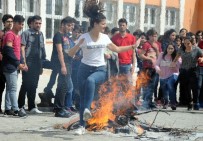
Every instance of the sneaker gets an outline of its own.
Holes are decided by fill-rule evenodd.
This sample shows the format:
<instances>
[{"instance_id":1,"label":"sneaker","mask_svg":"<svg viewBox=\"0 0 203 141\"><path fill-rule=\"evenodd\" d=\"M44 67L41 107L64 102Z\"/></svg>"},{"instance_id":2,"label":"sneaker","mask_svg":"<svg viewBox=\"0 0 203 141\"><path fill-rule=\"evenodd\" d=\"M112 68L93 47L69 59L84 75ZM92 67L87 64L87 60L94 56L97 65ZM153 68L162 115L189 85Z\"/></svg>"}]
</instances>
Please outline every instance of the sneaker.
<instances>
[{"instance_id":1,"label":"sneaker","mask_svg":"<svg viewBox=\"0 0 203 141\"><path fill-rule=\"evenodd\" d=\"M195 110L199 110L200 107L199 104L194 104L193 109Z\"/></svg>"},{"instance_id":2,"label":"sneaker","mask_svg":"<svg viewBox=\"0 0 203 141\"><path fill-rule=\"evenodd\" d=\"M14 115L14 111L12 110L5 110L4 114L5 116L8 115Z\"/></svg>"},{"instance_id":3,"label":"sneaker","mask_svg":"<svg viewBox=\"0 0 203 141\"><path fill-rule=\"evenodd\" d=\"M161 109L167 109L168 107L168 105L163 105L163 108Z\"/></svg>"},{"instance_id":4,"label":"sneaker","mask_svg":"<svg viewBox=\"0 0 203 141\"><path fill-rule=\"evenodd\" d=\"M151 109L150 108L146 108L143 106L138 107L138 110L135 111L136 114L141 114L151 112Z\"/></svg>"},{"instance_id":5,"label":"sneaker","mask_svg":"<svg viewBox=\"0 0 203 141\"><path fill-rule=\"evenodd\" d=\"M67 111L68 110L62 109L60 110L56 110L55 113L55 117L69 118L70 117L73 115L72 113Z\"/></svg>"},{"instance_id":6,"label":"sneaker","mask_svg":"<svg viewBox=\"0 0 203 141\"><path fill-rule=\"evenodd\" d=\"M81 126L79 128L75 130L75 134L77 135L81 135L85 134L85 127Z\"/></svg>"},{"instance_id":7,"label":"sneaker","mask_svg":"<svg viewBox=\"0 0 203 141\"><path fill-rule=\"evenodd\" d=\"M65 109L66 111L71 113L73 115L77 113L73 111L72 112L71 108L67 108L67 106Z\"/></svg>"},{"instance_id":8,"label":"sneaker","mask_svg":"<svg viewBox=\"0 0 203 141\"><path fill-rule=\"evenodd\" d=\"M171 108L172 110L176 110L176 106L174 105L172 105Z\"/></svg>"},{"instance_id":9,"label":"sneaker","mask_svg":"<svg viewBox=\"0 0 203 141\"><path fill-rule=\"evenodd\" d=\"M26 115L25 111L22 111L21 109L19 110L14 111L14 115L13 116L26 117Z\"/></svg>"},{"instance_id":10,"label":"sneaker","mask_svg":"<svg viewBox=\"0 0 203 141\"><path fill-rule=\"evenodd\" d=\"M27 115L24 109L25 108L20 108L18 112L18 116L23 117L25 117Z\"/></svg>"},{"instance_id":11,"label":"sneaker","mask_svg":"<svg viewBox=\"0 0 203 141\"><path fill-rule=\"evenodd\" d=\"M187 109L188 111L192 110L192 104L188 104L188 108Z\"/></svg>"},{"instance_id":12,"label":"sneaker","mask_svg":"<svg viewBox=\"0 0 203 141\"><path fill-rule=\"evenodd\" d=\"M92 117L92 115L90 111L88 110L90 109L85 108L83 115L83 120L86 121Z\"/></svg>"},{"instance_id":13,"label":"sneaker","mask_svg":"<svg viewBox=\"0 0 203 141\"><path fill-rule=\"evenodd\" d=\"M44 113L36 108L34 108L30 110L30 114L39 114Z\"/></svg>"},{"instance_id":14,"label":"sneaker","mask_svg":"<svg viewBox=\"0 0 203 141\"><path fill-rule=\"evenodd\" d=\"M74 107L70 107L70 110L76 113L79 111Z\"/></svg>"}]
</instances>

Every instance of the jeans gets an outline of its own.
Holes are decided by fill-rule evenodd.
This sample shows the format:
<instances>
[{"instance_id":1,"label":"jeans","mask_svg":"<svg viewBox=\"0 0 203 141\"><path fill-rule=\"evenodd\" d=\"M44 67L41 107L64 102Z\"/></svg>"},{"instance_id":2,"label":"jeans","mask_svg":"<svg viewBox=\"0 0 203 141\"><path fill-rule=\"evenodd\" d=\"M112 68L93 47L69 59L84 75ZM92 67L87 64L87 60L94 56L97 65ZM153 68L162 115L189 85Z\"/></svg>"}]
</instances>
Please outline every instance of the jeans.
<instances>
[{"instance_id":1,"label":"jeans","mask_svg":"<svg viewBox=\"0 0 203 141\"><path fill-rule=\"evenodd\" d=\"M203 67L200 67L199 65L198 70L198 90L199 98L199 102L202 108L203 104Z\"/></svg>"},{"instance_id":2,"label":"jeans","mask_svg":"<svg viewBox=\"0 0 203 141\"><path fill-rule=\"evenodd\" d=\"M149 68L142 70L147 73L144 74L147 74L149 78L147 85L143 87L142 95L143 101L142 106L147 109L151 108L154 90L156 81L156 74L155 69Z\"/></svg>"},{"instance_id":3,"label":"jeans","mask_svg":"<svg viewBox=\"0 0 203 141\"><path fill-rule=\"evenodd\" d=\"M16 93L17 95L17 84L18 74L17 70L12 73L8 73L4 72L4 74L6 78L6 88L5 103L5 110L11 110L11 108L15 111L19 110L18 105L17 98Z\"/></svg>"},{"instance_id":4,"label":"jeans","mask_svg":"<svg viewBox=\"0 0 203 141\"><path fill-rule=\"evenodd\" d=\"M170 99L170 104L173 105L177 104L176 103L176 93L175 84L177 80L178 76L178 75L173 74L173 75L165 79L160 79L160 86L163 93L165 103L163 104L167 105L169 102Z\"/></svg>"},{"instance_id":5,"label":"jeans","mask_svg":"<svg viewBox=\"0 0 203 141\"><path fill-rule=\"evenodd\" d=\"M52 92L52 89L55 83L57 75L58 75L58 71L55 69L53 69L51 74L50 79L47 85L47 86L44 90L45 93L50 94L48 93Z\"/></svg>"},{"instance_id":6,"label":"jeans","mask_svg":"<svg viewBox=\"0 0 203 141\"><path fill-rule=\"evenodd\" d=\"M157 90L159 82L159 74L156 73L155 76L156 74L155 78L155 82L154 91L154 98L155 98L159 97L157 95Z\"/></svg>"},{"instance_id":7,"label":"jeans","mask_svg":"<svg viewBox=\"0 0 203 141\"><path fill-rule=\"evenodd\" d=\"M27 93L28 103L28 110L33 110L31 109L36 108L35 104L36 92L38 85L39 78L40 74L40 69L39 63L35 62L29 63L31 62L27 62L28 67L28 71L27 72L23 71L22 74L22 83L19 94L18 101L19 108L21 108L25 106L25 101L26 95Z\"/></svg>"},{"instance_id":8,"label":"jeans","mask_svg":"<svg viewBox=\"0 0 203 141\"><path fill-rule=\"evenodd\" d=\"M67 63L66 64L66 68L68 73L65 75L62 74L60 70L59 72L57 86L55 97L54 103L54 107L56 111L56 112L60 111L66 107L64 106L69 106L71 105L72 107L72 96L73 86L71 76L71 72L72 72L71 68L71 64Z\"/></svg>"},{"instance_id":9,"label":"jeans","mask_svg":"<svg viewBox=\"0 0 203 141\"><path fill-rule=\"evenodd\" d=\"M67 107L68 108L73 106L73 99L72 95L73 91L73 85L71 75L67 75L66 78L68 83L67 84L67 89L68 87L67 92L65 98L65 107Z\"/></svg>"},{"instance_id":10,"label":"jeans","mask_svg":"<svg viewBox=\"0 0 203 141\"><path fill-rule=\"evenodd\" d=\"M131 72L130 73L131 68L131 64L127 64L125 65L119 65L119 74L125 74L129 75Z\"/></svg>"},{"instance_id":11,"label":"jeans","mask_svg":"<svg viewBox=\"0 0 203 141\"><path fill-rule=\"evenodd\" d=\"M106 75L107 69L106 71L106 66L98 66L100 67L89 66L85 64L81 63L78 72L78 81L80 92L80 124L83 126L85 126L85 122L83 119L83 113L85 108L86 108L90 109L92 101L93 101L95 93L97 96L97 88L96 90L97 85L102 84L106 79Z\"/></svg>"},{"instance_id":12,"label":"jeans","mask_svg":"<svg viewBox=\"0 0 203 141\"><path fill-rule=\"evenodd\" d=\"M1 111L2 97L5 87L6 81L5 75L3 74L3 70L2 63L0 60L0 109Z\"/></svg>"}]
</instances>

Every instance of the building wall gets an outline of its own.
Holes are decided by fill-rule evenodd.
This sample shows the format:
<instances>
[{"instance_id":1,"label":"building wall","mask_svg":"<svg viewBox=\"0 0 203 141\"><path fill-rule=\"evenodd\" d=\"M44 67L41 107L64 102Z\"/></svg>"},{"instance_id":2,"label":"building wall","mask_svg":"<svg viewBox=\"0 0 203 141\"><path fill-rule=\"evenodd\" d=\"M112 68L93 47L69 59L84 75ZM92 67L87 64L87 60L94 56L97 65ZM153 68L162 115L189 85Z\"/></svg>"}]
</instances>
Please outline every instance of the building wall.
<instances>
[{"instance_id":1,"label":"building wall","mask_svg":"<svg viewBox=\"0 0 203 141\"><path fill-rule=\"evenodd\" d=\"M180 6L180 1L170 0L166 0L166 6L169 7L178 8L179 10Z\"/></svg>"},{"instance_id":2,"label":"building wall","mask_svg":"<svg viewBox=\"0 0 203 141\"><path fill-rule=\"evenodd\" d=\"M145 0L146 4L151 5L160 6L161 4L161 0Z\"/></svg>"},{"instance_id":3,"label":"building wall","mask_svg":"<svg viewBox=\"0 0 203 141\"><path fill-rule=\"evenodd\" d=\"M131 22L131 27L139 28L143 30L147 27L151 28L149 23L149 27L144 21L146 16L145 8L155 8L157 12L155 17L156 19L156 23L155 27L162 35L165 30L173 27L165 24L166 20L166 10L172 11L170 10L175 10L176 14L176 21L177 25L174 26L177 30L183 27L187 28L190 31L195 32L199 29L203 30L203 18L201 18L203 14L203 0L100 0L114 5L112 13L114 13L112 19L107 22L112 26L117 26L117 19L122 18L126 10L126 9L122 7L126 5L131 6L135 6L136 8L135 16L136 22ZM15 0L1 0L2 4L2 9L0 9L0 14L2 15L8 13L13 15L17 14L21 14L27 17L30 15L39 14L43 19L42 31L46 34L47 29L47 25L52 24L52 28L49 30L53 32L52 35L53 36L55 28L54 20L59 20L68 15L74 17L75 15L76 1L80 1L84 4L84 0L69 0L63 1L63 11L62 15L48 15L46 12L46 0L35 0L35 9L33 13L27 13L24 6L22 11L15 11ZM79 16L81 17L76 17L80 22L81 25L84 22L89 22L88 18L83 16ZM82 9L83 5L79 5L79 11L80 15L83 15ZM46 23L47 18L52 18L52 23ZM129 15L129 11L133 9L131 8L127 8L128 16L128 21L130 16ZM28 0L22 0L24 4ZM52 36L48 38L52 41ZM52 6L53 13L55 8ZM147 20L151 20L150 16ZM181 10L182 12L184 14L181 14Z\"/></svg>"},{"instance_id":4,"label":"building wall","mask_svg":"<svg viewBox=\"0 0 203 141\"><path fill-rule=\"evenodd\" d=\"M198 7L198 13L197 26L197 30L203 30L203 17L202 19L203 13L203 0L199 0Z\"/></svg>"},{"instance_id":5,"label":"building wall","mask_svg":"<svg viewBox=\"0 0 203 141\"><path fill-rule=\"evenodd\" d=\"M199 0L185 0L185 5L184 20L183 27L189 30L189 31L196 32L197 28L197 24L198 12L198 4Z\"/></svg>"}]
</instances>

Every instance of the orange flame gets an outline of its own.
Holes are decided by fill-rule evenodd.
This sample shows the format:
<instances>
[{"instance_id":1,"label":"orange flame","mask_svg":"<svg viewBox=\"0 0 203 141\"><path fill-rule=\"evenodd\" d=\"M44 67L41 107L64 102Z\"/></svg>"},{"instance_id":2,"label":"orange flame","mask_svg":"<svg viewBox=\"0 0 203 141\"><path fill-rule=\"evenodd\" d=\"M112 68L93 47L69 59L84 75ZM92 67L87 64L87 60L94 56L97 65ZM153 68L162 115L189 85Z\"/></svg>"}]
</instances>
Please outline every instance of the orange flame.
<instances>
[{"instance_id":1,"label":"orange flame","mask_svg":"<svg viewBox=\"0 0 203 141\"><path fill-rule=\"evenodd\" d=\"M141 127L137 125L137 130L136 131L138 136L142 135L144 133L144 129Z\"/></svg>"},{"instance_id":2,"label":"orange flame","mask_svg":"<svg viewBox=\"0 0 203 141\"><path fill-rule=\"evenodd\" d=\"M108 121L110 120L114 121L116 116L117 115L121 115L125 114L127 110L133 108L133 107L135 103L135 99L136 95L140 93L140 90L142 86L147 84L149 77L145 74L147 73L140 73L137 78L136 82L136 86L132 86L129 82L125 76L119 76L118 78L114 77L110 78L111 79L107 82L100 86L99 95L99 100L93 102L92 106L93 110L93 114L92 112L93 117L89 120L88 121L89 129L87 130L100 130L107 126L108 125Z\"/></svg>"}]
</instances>

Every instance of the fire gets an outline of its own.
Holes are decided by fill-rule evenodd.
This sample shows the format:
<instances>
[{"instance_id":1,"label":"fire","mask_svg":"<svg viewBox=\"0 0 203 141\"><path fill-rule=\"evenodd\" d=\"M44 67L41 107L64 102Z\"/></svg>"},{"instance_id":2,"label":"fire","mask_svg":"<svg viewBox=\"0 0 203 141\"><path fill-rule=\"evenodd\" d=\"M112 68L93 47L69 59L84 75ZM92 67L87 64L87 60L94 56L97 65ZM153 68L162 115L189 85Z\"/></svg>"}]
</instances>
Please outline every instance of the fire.
<instances>
[{"instance_id":1,"label":"fire","mask_svg":"<svg viewBox=\"0 0 203 141\"><path fill-rule=\"evenodd\" d=\"M87 122L89 127L88 130L101 130L108 126L108 121L115 121L115 117L118 115L124 115L129 109L133 109L135 102L136 95L140 93L140 88L148 82L149 78L145 73L140 73L137 78L136 82L136 86L132 86L129 82L126 77L120 75L117 79L116 77L112 77L109 81L104 83L100 88L99 93L99 98L98 100L93 102L92 107L93 111L92 113L93 117Z\"/></svg>"},{"instance_id":2,"label":"fire","mask_svg":"<svg viewBox=\"0 0 203 141\"><path fill-rule=\"evenodd\" d=\"M137 129L136 132L138 136L142 135L144 133L144 129L141 127L137 125Z\"/></svg>"}]
</instances>

